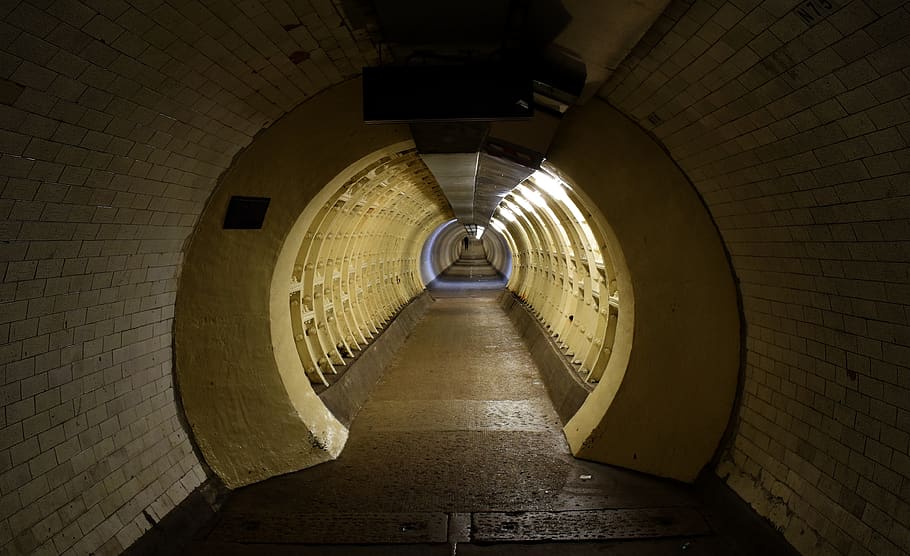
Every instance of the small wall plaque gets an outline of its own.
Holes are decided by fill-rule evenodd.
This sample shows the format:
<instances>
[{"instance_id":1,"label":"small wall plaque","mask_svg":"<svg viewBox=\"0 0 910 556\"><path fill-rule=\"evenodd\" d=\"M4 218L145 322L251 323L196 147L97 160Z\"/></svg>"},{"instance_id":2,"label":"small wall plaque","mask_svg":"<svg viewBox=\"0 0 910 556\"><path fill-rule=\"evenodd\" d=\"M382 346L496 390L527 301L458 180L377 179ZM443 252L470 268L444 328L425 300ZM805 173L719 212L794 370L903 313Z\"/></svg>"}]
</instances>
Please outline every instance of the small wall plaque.
<instances>
[{"instance_id":1,"label":"small wall plaque","mask_svg":"<svg viewBox=\"0 0 910 556\"><path fill-rule=\"evenodd\" d=\"M232 196L229 202L223 226L223 229L261 229L263 224L267 209L270 202L270 198L262 197Z\"/></svg>"}]
</instances>

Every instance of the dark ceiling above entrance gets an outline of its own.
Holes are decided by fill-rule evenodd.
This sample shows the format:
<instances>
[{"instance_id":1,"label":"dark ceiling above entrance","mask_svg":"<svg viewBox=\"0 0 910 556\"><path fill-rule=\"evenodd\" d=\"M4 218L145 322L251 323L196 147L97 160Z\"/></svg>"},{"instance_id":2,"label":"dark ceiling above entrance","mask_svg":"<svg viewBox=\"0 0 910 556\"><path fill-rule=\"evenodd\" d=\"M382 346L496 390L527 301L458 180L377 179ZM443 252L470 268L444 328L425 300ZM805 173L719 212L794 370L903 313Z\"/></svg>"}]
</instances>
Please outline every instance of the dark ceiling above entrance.
<instances>
[{"instance_id":1,"label":"dark ceiling above entrance","mask_svg":"<svg viewBox=\"0 0 910 556\"><path fill-rule=\"evenodd\" d=\"M502 197L541 164L564 111L593 94L663 8L667 0L643 0L632 6L623 0L593 2L582 0L471 0L449 1L403 0L341 0L343 15L353 30L374 42L380 55L379 66L364 71L364 115L367 122L409 122L417 148L447 196L458 219L467 225L486 225L491 211ZM604 42L603 33L618 29L611 41Z\"/></svg>"}]
</instances>

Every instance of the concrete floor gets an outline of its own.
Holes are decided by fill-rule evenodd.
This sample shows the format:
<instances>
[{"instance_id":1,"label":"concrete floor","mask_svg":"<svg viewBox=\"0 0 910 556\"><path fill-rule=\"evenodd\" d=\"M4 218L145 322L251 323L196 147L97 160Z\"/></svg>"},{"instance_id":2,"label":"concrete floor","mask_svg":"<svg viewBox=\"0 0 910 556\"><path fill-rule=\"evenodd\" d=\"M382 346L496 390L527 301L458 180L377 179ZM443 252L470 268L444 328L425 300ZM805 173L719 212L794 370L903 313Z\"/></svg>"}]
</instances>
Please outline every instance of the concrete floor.
<instances>
[{"instance_id":1,"label":"concrete floor","mask_svg":"<svg viewBox=\"0 0 910 556\"><path fill-rule=\"evenodd\" d=\"M241 489L231 494L212 526L199 533L188 551L192 554L443 554L602 554L625 555L692 554L702 555L783 554L789 552L774 532L748 520L748 510L742 526L731 525L730 508L711 506L695 488L571 457L560 424L529 353L496 300L504 282L479 259L461 261L430 286L436 302L404 345L352 425L349 443L338 460Z\"/></svg>"}]
</instances>

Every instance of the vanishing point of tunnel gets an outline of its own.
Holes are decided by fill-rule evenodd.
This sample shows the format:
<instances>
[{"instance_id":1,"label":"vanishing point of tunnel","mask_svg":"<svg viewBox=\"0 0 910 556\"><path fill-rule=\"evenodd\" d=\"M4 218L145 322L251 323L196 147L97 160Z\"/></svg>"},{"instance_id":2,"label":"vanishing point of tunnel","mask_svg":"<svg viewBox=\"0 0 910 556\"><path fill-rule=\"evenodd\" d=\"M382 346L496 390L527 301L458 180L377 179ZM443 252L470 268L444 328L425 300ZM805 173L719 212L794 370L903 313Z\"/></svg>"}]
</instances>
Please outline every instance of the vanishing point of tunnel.
<instances>
[{"instance_id":1,"label":"vanishing point of tunnel","mask_svg":"<svg viewBox=\"0 0 910 556\"><path fill-rule=\"evenodd\" d=\"M762 554L869 556L910 554L910 7L906 0L474 0L427 2L404 0L6 0L0 11L0 554Z\"/></svg>"}]
</instances>

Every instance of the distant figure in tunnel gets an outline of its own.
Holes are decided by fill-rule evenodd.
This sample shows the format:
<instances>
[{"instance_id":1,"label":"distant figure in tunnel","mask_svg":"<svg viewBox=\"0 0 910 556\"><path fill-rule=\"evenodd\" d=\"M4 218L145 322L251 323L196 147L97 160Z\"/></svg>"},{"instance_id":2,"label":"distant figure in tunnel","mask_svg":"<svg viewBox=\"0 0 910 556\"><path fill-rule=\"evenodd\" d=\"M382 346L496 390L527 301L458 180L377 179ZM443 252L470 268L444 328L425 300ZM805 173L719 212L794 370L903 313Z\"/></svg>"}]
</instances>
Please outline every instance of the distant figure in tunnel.
<instances>
[{"instance_id":1,"label":"distant figure in tunnel","mask_svg":"<svg viewBox=\"0 0 910 556\"><path fill-rule=\"evenodd\" d=\"M466 250L468 249L469 243L469 239L466 235L463 239L463 249Z\"/></svg>"}]
</instances>

